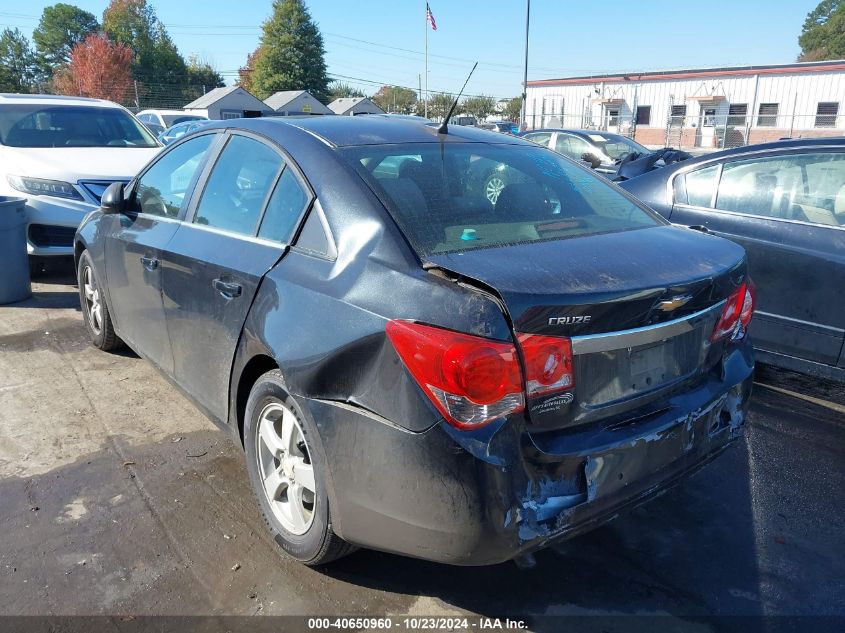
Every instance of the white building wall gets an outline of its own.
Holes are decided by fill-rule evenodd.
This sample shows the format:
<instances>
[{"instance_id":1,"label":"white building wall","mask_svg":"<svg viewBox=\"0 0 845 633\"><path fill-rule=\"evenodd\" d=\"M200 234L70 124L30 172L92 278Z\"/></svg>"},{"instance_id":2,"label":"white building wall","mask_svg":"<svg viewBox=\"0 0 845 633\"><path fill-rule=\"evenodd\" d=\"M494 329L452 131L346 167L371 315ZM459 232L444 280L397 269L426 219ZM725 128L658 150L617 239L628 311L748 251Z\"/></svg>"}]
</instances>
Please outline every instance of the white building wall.
<instances>
[{"instance_id":1,"label":"white building wall","mask_svg":"<svg viewBox=\"0 0 845 633\"><path fill-rule=\"evenodd\" d=\"M666 129L671 103L686 106L685 128L699 127L704 108L715 108L717 124L724 126L730 104L747 104L750 128L758 128L759 104L764 103L778 103L777 125L765 127L796 132L815 130L824 134L824 129L814 127L818 102L836 102L840 104L835 129L845 129L845 72L798 72L787 74L768 74L675 79L670 78L644 81L592 81L574 84L527 86L526 121L528 128L553 127L592 127L609 130L606 114L608 108L618 108L622 125L632 120L637 105L652 107L648 127ZM719 101L703 102L692 97L715 94L724 98ZM601 98L623 100L619 105L603 106L597 102Z\"/></svg>"}]
</instances>

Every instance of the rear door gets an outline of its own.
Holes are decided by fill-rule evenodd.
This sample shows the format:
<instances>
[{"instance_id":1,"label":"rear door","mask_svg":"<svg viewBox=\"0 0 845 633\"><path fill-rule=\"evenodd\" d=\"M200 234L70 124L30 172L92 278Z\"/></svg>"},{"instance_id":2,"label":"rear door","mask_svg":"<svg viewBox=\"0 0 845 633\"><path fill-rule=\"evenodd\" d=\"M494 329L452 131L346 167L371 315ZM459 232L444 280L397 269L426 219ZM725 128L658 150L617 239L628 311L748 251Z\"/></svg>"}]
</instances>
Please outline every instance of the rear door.
<instances>
[{"instance_id":1,"label":"rear door","mask_svg":"<svg viewBox=\"0 0 845 633\"><path fill-rule=\"evenodd\" d=\"M166 152L135 181L129 202L130 208L126 213L109 215L110 228L105 240L106 275L111 308L121 337L137 351L145 356L167 373L172 373L172 358L162 304L161 287L161 251L176 233L187 206L187 199L216 135L206 134L181 144Z\"/></svg>"},{"instance_id":2,"label":"rear door","mask_svg":"<svg viewBox=\"0 0 845 633\"><path fill-rule=\"evenodd\" d=\"M310 191L279 149L261 138L243 133L231 133L219 154L209 164L191 203L192 210L163 253L163 297L167 326L173 349L174 373L177 382L214 416L221 420L226 418L231 365L242 327L262 278L283 256L295 230L312 198Z\"/></svg>"},{"instance_id":3,"label":"rear door","mask_svg":"<svg viewBox=\"0 0 845 633\"><path fill-rule=\"evenodd\" d=\"M742 244L748 253L749 271L758 288L758 308L751 329L755 344L761 350L835 366L839 360L845 334L845 298L840 290L845 287L845 152L821 149L807 149L802 151L768 153L756 156L742 156L676 176L673 185L675 200L671 221L687 225L702 225L714 232Z\"/></svg>"}]
</instances>

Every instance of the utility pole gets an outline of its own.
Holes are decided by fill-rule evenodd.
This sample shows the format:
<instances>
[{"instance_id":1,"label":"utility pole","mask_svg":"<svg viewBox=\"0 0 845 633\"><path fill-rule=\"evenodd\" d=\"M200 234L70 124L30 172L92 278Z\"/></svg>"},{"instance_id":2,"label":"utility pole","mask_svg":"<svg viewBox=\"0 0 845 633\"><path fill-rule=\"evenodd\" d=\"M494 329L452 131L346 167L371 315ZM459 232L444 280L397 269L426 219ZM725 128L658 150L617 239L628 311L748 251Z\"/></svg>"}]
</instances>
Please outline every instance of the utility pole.
<instances>
[{"instance_id":1,"label":"utility pole","mask_svg":"<svg viewBox=\"0 0 845 633\"><path fill-rule=\"evenodd\" d=\"M525 39L524 75L520 121L520 129L523 130L527 129L526 117L527 97L527 85L528 63L529 41L530 7L530 0L526 0L526 16Z\"/></svg>"},{"instance_id":2,"label":"utility pole","mask_svg":"<svg viewBox=\"0 0 845 633\"><path fill-rule=\"evenodd\" d=\"M425 96L424 105L424 117L428 119L428 32L429 28L428 5L426 1L424 28L425 28L425 76L424 83L425 87L424 98Z\"/></svg>"}]
</instances>

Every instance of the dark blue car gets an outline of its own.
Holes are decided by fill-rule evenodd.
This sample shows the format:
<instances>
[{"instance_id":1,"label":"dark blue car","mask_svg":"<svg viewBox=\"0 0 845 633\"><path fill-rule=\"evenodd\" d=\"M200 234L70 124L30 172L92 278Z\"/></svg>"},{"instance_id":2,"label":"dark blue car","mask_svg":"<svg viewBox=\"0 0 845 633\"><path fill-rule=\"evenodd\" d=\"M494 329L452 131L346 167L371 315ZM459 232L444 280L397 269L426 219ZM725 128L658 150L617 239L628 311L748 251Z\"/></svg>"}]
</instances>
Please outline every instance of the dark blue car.
<instances>
[{"instance_id":1,"label":"dark blue car","mask_svg":"<svg viewBox=\"0 0 845 633\"><path fill-rule=\"evenodd\" d=\"M294 119L244 119L210 124L170 145L126 186L112 185L76 234L75 251L84 319L93 344L106 351L125 343L169 377L213 420L243 442L249 476L270 531L283 549L305 564L325 563L361 546L456 564L489 564L515 558L527 563L536 548L582 533L655 495L720 454L742 432L754 365L746 332L754 306L742 248L726 240L673 226L594 173L551 151L521 139L477 129L377 116ZM480 164L505 167L512 176L493 204L472 172Z\"/></svg>"},{"instance_id":2,"label":"dark blue car","mask_svg":"<svg viewBox=\"0 0 845 633\"><path fill-rule=\"evenodd\" d=\"M839 138L787 140L717 152L653 171L620 184L673 223L698 227L741 244L747 251L751 276L757 284L759 308L752 330L758 360L774 365L845 382L845 300L841 291L845 286L845 139Z\"/></svg>"}]
</instances>

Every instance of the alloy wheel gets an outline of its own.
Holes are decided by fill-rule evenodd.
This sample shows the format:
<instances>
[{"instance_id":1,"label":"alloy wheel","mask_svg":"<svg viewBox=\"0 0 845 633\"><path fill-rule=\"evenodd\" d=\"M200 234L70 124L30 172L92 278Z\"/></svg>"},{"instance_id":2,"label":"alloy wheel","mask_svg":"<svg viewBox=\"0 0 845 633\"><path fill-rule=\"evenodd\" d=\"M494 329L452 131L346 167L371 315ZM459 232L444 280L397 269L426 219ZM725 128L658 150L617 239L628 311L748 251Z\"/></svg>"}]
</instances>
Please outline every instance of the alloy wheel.
<instances>
[{"instance_id":1,"label":"alloy wheel","mask_svg":"<svg viewBox=\"0 0 845 633\"><path fill-rule=\"evenodd\" d=\"M308 446L301 428L293 412L282 404L275 402L267 405L260 413L256 438L256 452L263 491L275 517L285 529L295 535L305 534L313 523L316 497L316 482Z\"/></svg>"},{"instance_id":2,"label":"alloy wheel","mask_svg":"<svg viewBox=\"0 0 845 633\"><path fill-rule=\"evenodd\" d=\"M91 327L95 334L99 335L102 329L103 314L100 291L97 285L94 274L90 266L85 266L83 273L83 288L85 299L86 309Z\"/></svg>"},{"instance_id":3,"label":"alloy wheel","mask_svg":"<svg viewBox=\"0 0 845 633\"><path fill-rule=\"evenodd\" d=\"M492 176L487 182L485 188L485 195L491 204L495 205L498 199L498 198L505 186L504 180L497 176Z\"/></svg>"}]
</instances>

